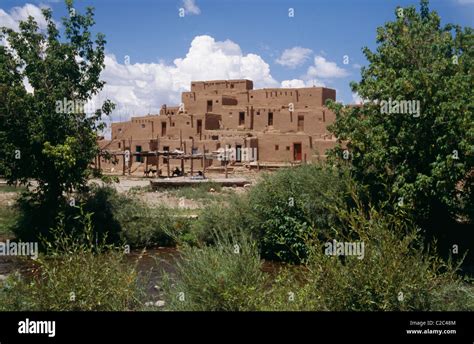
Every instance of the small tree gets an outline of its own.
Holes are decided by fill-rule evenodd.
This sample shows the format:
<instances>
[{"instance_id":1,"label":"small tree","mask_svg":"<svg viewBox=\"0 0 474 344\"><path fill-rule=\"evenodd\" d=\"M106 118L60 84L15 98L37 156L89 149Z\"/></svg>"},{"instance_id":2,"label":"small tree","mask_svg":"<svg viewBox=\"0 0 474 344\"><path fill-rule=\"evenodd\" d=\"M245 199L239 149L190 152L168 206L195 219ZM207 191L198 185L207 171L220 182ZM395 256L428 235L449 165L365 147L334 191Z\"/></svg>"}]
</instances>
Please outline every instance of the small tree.
<instances>
[{"instance_id":1,"label":"small tree","mask_svg":"<svg viewBox=\"0 0 474 344\"><path fill-rule=\"evenodd\" d=\"M472 28L449 24L441 28L439 14L428 9L428 0L422 0L420 13L413 7L396 9L396 20L377 29L377 48L375 53L364 47L363 51L370 64L361 71L362 81L351 84L352 91L358 93L366 102L360 106L344 106L334 103L330 105L338 117L330 129L339 139L339 145L330 151L332 162L348 165L354 178L363 186L367 188L373 201L387 202L410 211L421 223L436 216L474 215L473 200L474 121L473 114L473 95L474 75L473 71L474 37Z\"/></svg>"},{"instance_id":2,"label":"small tree","mask_svg":"<svg viewBox=\"0 0 474 344\"><path fill-rule=\"evenodd\" d=\"M4 174L10 183L21 182L25 183L32 179L38 182L37 192L30 197L37 203L48 207L48 216L54 218L64 199L65 193L84 189L91 174L90 163L98 152L97 133L105 127L101 116L110 114L114 106L108 99L93 114L86 114L83 105L92 99L104 86L104 82L100 80L100 74L104 66L104 35L99 33L93 42L90 29L94 24L93 8L87 8L86 14L82 15L75 11L72 0L66 0L69 17L63 18L64 40L61 36L50 9L41 10L48 26L42 31L31 15L28 20L20 23L18 32L2 27L2 32L8 43L6 47L0 47L0 144L0 173ZM27 80L33 89L32 93L27 92L24 85Z\"/></svg>"}]
</instances>

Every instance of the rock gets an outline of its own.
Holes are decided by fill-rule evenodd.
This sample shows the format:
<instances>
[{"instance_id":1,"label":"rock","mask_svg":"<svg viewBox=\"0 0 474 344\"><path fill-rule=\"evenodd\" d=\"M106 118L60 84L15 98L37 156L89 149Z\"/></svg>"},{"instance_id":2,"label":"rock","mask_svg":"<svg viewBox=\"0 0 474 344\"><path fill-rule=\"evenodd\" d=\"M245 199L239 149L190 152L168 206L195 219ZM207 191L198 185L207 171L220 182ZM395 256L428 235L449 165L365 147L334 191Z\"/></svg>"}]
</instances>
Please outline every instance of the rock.
<instances>
[{"instance_id":1,"label":"rock","mask_svg":"<svg viewBox=\"0 0 474 344\"><path fill-rule=\"evenodd\" d=\"M214 191L215 193L215 189L214 188L210 188L209 192L213 193Z\"/></svg>"},{"instance_id":2,"label":"rock","mask_svg":"<svg viewBox=\"0 0 474 344\"><path fill-rule=\"evenodd\" d=\"M164 307L165 305L165 301L161 300L159 300L155 302L150 301L146 302L145 301L145 306L150 307Z\"/></svg>"}]
</instances>

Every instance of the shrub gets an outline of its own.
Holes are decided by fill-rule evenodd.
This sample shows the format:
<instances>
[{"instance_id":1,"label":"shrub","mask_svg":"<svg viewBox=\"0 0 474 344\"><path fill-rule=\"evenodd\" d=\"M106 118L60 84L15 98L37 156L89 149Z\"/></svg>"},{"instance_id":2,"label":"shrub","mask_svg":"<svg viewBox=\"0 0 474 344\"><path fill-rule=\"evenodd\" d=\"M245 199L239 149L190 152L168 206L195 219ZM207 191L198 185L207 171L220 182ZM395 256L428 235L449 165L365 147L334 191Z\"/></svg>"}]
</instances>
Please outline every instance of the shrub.
<instances>
[{"instance_id":1,"label":"shrub","mask_svg":"<svg viewBox=\"0 0 474 344\"><path fill-rule=\"evenodd\" d=\"M281 170L273 174L265 176L261 182L251 189L248 202L254 217L251 229L260 242L262 257L287 262L299 262L307 257L308 253L304 238L306 234L314 232L321 236L326 235L330 228L338 224L338 220L335 214L335 209L345 204L347 191L347 177L342 177L333 169L320 165L305 165L298 168Z\"/></svg>"},{"instance_id":2,"label":"shrub","mask_svg":"<svg viewBox=\"0 0 474 344\"><path fill-rule=\"evenodd\" d=\"M77 194L76 204L81 204L85 212L90 213L95 236L100 240L106 239L108 244L121 244L124 240L127 245L136 247L149 246L172 246L176 243L171 234L178 236L189 232L189 222L185 219L171 216L172 210L165 207L151 208L137 198L134 192L127 194L120 194L113 188L109 186L95 186L90 189L90 193ZM52 239L49 228L57 227L56 219L51 219L58 216L58 208L63 216L64 227L67 233L79 233L83 228L79 220L80 215L77 207L69 205L64 197L60 205L50 206L43 202L36 202L33 194L25 194L18 200L19 219L14 227L14 232L17 238L27 241L36 241L40 236L48 240Z\"/></svg>"},{"instance_id":3,"label":"shrub","mask_svg":"<svg viewBox=\"0 0 474 344\"><path fill-rule=\"evenodd\" d=\"M192 231L198 243L210 245L215 243L216 236L215 233L226 233L229 235L245 232L251 234L250 229L255 223L254 213L250 206L247 195L234 195L230 195L226 203L212 203L203 208L200 212L198 218L192 223Z\"/></svg>"},{"instance_id":4,"label":"shrub","mask_svg":"<svg viewBox=\"0 0 474 344\"><path fill-rule=\"evenodd\" d=\"M339 231L334 233L334 238L339 242L347 242L362 241L366 245L363 260L353 256L327 256L324 251L324 241L313 239L308 243L309 255L306 264L300 269L298 274L279 276L273 286L271 296L279 302L265 302L273 310L292 309L341 311L448 310L474 310L472 286L456 274L456 268L451 261L446 262L437 257L434 253L424 250L418 231L412 229L411 223L402 220L398 217L381 213L373 209L366 212L359 205L356 209L340 211L339 215L350 230L349 235L341 235ZM294 302L287 301L289 291L294 292Z\"/></svg>"},{"instance_id":5,"label":"shrub","mask_svg":"<svg viewBox=\"0 0 474 344\"><path fill-rule=\"evenodd\" d=\"M92 227L91 214L82 216L83 230L80 235L72 235L64 231L64 223L52 232L53 240L45 243L48 255L40 255L36 262L36 272L31 276L22 276L18 273L12 275L0 286L0 309L18 311L24 310L37 311L98 310L103 311L140 309L142 305L143 290L139 286L139 278L136 269L124 260L123 250L107 245L103 242L96 242Z\"/></svg>"},{"instance_id":6,"label":"shrub","mask_svg":"<svg viewBox=\"0 0 474 344\"><path fill-rule=\"evenodd\" d=\"M244 235L233 235L230 239L227 233L223 235L216 232L215 245L211 246L194 247L188 246L182 247L181 257L177 262L175 276L165 275L164 284L164 296L168 309L173 310L208 311L240 311L257 310L267 278L261 270L261 263L257 247L254 242Z\"/></svg>"},{"instance_id":7,"label":"shrub","mask_svg":"<svg viewBox=\"0 0 474 344\"><path fill-rule=\"evenodd\" d=\"M68 210L65 200L61 199L54 201L48 199L43 201L38 196L31 192L25 191L20 194L15 205L18 214L18 218L16 222L12 227L12 230L16 238L25 241L37 241L40 235L49 239L49 229L57 226L56 221L60 213L66 214Z\"/></svg>"}]
</instances>

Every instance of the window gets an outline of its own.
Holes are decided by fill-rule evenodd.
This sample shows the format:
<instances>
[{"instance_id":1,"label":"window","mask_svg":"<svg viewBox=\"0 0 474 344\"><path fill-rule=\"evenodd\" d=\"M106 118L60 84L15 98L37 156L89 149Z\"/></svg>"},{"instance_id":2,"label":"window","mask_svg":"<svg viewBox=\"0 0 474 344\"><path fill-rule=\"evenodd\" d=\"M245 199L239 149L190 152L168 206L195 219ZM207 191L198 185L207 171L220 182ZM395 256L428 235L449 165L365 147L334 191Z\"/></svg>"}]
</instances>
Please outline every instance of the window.
<instances>
[{"instance_id":1,"label":"window","mask_svg":"<svg viewBox=\"0 0 474 344\"><path fill-rule=\"evenodd\" d=\"M303 115L299 115L298 117L297 126L297 130L300 131L304 131L304 117Z\"/></svg>"},{"instance_id":2,"label":"window","mask_svg":"<svg viewBox=\"0 0 474 344\"><path fill-rule=\"evenodd\" d=\"M273 126L273 112L269 112L268 115L268 126Z\"/></svg>"},{"instance_id":3,"label":"window","mask_svg":"<svg viewBox=\"0 0 474 344\"><path fill-rule=\"evenodd\" d=\"M290 146L286 146L286 150L289 151L290 151Z\"/></svg>"},{"instance_id":4,"label":"window","mask_svg":"<svg viewBox=\"0 0 474 344\"><path fill-rule=\"evenodd\" d=\"M245 125L245 112L239 112L239 126L244 125Z\"/></svg>"},{"instance_id":5,"label":"window","mask_svg":"<svg viewBox=\"0 0 474 344\"><path fill-rule=\"evenodd\" d=\"M275 145L275 150L278 151L279 149L279 145Z\"/></svg>"},{"instance_id":6,"label":"window","mask_svg":"<svg viewBox=\"0 0 474 344\"><path fill-rule=\"evenodd\" d=\"M166 122L162 122L161 125L161 136L166 136Z\"/></svg>"},{"instance_id":7,"label":"window","mask_svg":"<svg viewBox=\"0 0 474 344\"><path fill-rule=\"evenodd\" d=\"M120 134L122 132L122 128L119 128L118 131Z\"/></svg>"},{"instance_id":8,"label":"window","mask_svg":"<svg viewBox=\"0 0 474 344\"><path fill-rule=\"evenodd\" d=\"M231 84L230 87L231 88L233 89L234 88L234 84Z\"/></svg>"},{"instance_id":9,"label":"window","mask_svg":"<svg viewBox=\"0 0 474 344\"><path fill-rule=\"evenodd\" d=\"M260 111L256 111L258 112L255 114L260 115Z\"/></svg>"},{"instance_id":10,"label":"window","mask_svg":"<svg viewBox=\"0 0 474 344\"><path fill-rule=\"evenodd\" d=\"M211 136L211 139L214 140L218 140L219 138L219 136L218 135L215 135Z\"/></svg>"},{"instance_id":11,"label":"window","mask_svg":"<svg viewBox=\"0 0 474 344\"><path fill-rule=\"evenodd\" d=\"M142 123L141 128L145 128L146 126L147 125L143 124Z\"/></svg>"},{"instance_id":12,"label":"window","mask_svg":"<svg viewBox=\"0 0 474 344\"><path fill-rule=\"evenodd\" d=\"M120 150L121 146L121 143L119 141L118 143L118 147Z\"/></svg>"},{"instance_id":13,"label":"window","mask_svg":"<svg viewBox=\"0 0 474 344\"><path fill-rule=\"evenodd\" d=\"M207 103L207 112L212 112L212 100L208 100Z\"/></svg>"}]
</instances>

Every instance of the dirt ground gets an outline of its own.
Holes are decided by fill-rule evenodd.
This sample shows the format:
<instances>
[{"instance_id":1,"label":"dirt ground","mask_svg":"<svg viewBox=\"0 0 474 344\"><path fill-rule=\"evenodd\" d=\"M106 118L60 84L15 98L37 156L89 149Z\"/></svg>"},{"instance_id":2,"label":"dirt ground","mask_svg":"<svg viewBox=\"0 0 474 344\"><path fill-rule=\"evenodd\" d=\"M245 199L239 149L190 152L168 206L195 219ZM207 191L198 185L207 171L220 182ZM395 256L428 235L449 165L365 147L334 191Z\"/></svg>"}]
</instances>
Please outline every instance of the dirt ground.
<instances>
[{"instance_id":1,"label":"dirt ground","mask_svg":"<svg viewBox=\"0 0 474 344\"><path fill-rule=\"evenodd\" d=\"M206 200L195 200L182 197L176 197L173 192L167 191L161 191L157 192L149 191L150 182L154 178L146 178L140 175L123 176L119 176L119 183L113 183L112 186L120 193L134 192L136 196L152 207L163 205L170 207L188 209L197 209L202 207L207 203ZM262 172L250 171L246 172L238 171L229 174L229 178L246 178L251 184L255 184L262 174ZM0 192L0 207L9 207L14 205L18 192ZM248 188L242 187L223 187L220 193L242 193L247 192ZM226 174L220 173L208 173L207 177L211 180L217 178L224 178ZM93 179L89 183L95 183L99 185L105 185L100 179Z\"/></svg>"},{"instance_id":2,"label":"dirt ground","mask_svg":"<svg viewBox=\"0 0 474 344\"><path fill-rule=\"evenodd\" d=\"M18 193L14 192L0 192L0 207L13 206Z\"/></svg>"}]
</instances>

